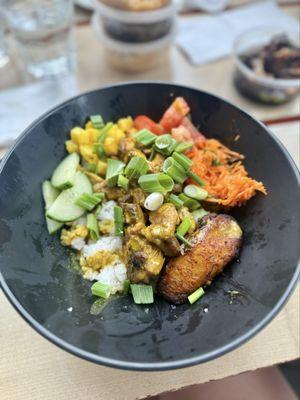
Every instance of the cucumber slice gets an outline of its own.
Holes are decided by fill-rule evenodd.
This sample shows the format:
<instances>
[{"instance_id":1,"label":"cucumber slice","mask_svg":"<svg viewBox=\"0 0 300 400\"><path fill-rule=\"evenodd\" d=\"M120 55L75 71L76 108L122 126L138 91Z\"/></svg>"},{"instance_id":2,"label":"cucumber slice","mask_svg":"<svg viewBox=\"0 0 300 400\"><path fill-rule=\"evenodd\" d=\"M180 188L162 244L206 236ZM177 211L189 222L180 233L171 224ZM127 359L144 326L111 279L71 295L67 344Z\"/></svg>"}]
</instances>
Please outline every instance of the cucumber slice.
<instances>
[{"instance_id":1,"label":"cucumber slice","mask_svg":"<svg viewBox=\"0 0 300 400\"><path fill-rule=\"evenodd\" d=\"M74 185L74 181L77 168L79 164L79 157L77 153L72 153L62 160L56 168L53 173L51 180L51 184L56 188L63 190L71 187Z\"/></svg>"},{"instance_id":2,"label":"cucumber slice","mask_svg":"<svg viewBox=\"0 0 300 400\"><path fill-rule=\"evenodd\" d=\"M73 221L82 216L86 212L83 208L76 205L75 202L81 194L86 193L92 194L92 186L89 180L84 173L78 171L75 175L74 185L72 188L62 191L55 201L49 209L46 214L49 218L62 222L68 222Z\"/></svg>"},{"instance_id":3,"label":"cucumber slice","mask_svg":"<svg viewBox=\"0 0 300 400\"><path fill-rule=\"evenodd\" d=\"M55 188L51 185L50 181L44 181L42 185L42 191L45 204L45 207L46 211L49 209L56 199L60 193L58 189ZM60 229L63 225L63 223L56 221L50 219L46 217L47 228L49 233L49 234L53 234Z\"/></svg>"}]
</instances>

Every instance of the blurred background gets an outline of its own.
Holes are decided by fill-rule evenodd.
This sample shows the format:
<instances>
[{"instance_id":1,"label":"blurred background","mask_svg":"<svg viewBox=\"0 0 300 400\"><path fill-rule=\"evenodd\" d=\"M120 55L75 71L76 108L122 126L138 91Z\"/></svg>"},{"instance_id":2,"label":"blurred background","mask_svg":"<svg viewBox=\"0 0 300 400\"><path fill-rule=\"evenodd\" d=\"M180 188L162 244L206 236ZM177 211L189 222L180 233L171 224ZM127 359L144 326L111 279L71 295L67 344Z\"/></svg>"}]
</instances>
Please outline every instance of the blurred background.
<instances>
[{"instance_id":1,"label":"blurred background","mask_svg":"<svg viewBox=\"0 0 300 400\"><path fill-rule=\"evenodd\" d=\"M28 125L41 114L62 101L81 92L123 81L138 80L154 80L169 81L198 88L216 94L243 108L258 119L266 123L288 149L299 166L299 111L300 45L299 26L300 4L298 0L259 1L251 0L22 0L0 0L0 157ZM178 392L157 397L162 400L191 399L251 399L296 399L299 394L299 361L283 365L249 373ZM272 366L272 354L268 363ZM299 357L299 352L293 358Z\"/></svg>"}]
</instances>

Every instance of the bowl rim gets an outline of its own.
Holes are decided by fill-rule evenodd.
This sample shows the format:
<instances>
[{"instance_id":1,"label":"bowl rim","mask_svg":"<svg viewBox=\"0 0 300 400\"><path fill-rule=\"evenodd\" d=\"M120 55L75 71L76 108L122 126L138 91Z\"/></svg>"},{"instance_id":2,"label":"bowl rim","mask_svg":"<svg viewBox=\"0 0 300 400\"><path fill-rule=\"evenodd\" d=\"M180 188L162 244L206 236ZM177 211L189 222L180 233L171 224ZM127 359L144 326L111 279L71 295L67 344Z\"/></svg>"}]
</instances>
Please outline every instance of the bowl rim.
<instances>
[{"instance_id":1,"label":"bowl rim","mask_svg":"<svg viewBox=\"0 0 300 400\"><path fill-rule=\"evenodd\" d=\"M62 339L41 325L21 304L9 287L0 270L0 285L6 297L15 309L27 323L45 338L57 346L66 351L81 358L104 366L128 370L147 371L161 371L177 369L191 366L206 362L221 356L235 349L245 343L259 332L275 317L285 304L293 292L300 276L300 254L299 259L292 277L284 292L275 305L255 326L242 335L223 346L198 356L184 358L179 360L153 363L143 362L124 361L94 354L78 348ZM127 86L148 85L162 85L170 87L170 94L174 87L196 91L222 101L242 113L249 119L259 124L264 130L275 142L279 146L296 177L299 188L300 186L300 173L294 161L287 150L276 136L261 122L257 120L244 110L221 97L198 89L194 87L176 84L176 83L160 81L129 81L101 87L96 89L83 92L57 105L44 113L27 127L11 147L6 153L0 163L0 178L6 163L16 148L30 133L33 128L46 118L66 106L69 102L92 93L107 89Z\"/></svg>"}]
</instances>

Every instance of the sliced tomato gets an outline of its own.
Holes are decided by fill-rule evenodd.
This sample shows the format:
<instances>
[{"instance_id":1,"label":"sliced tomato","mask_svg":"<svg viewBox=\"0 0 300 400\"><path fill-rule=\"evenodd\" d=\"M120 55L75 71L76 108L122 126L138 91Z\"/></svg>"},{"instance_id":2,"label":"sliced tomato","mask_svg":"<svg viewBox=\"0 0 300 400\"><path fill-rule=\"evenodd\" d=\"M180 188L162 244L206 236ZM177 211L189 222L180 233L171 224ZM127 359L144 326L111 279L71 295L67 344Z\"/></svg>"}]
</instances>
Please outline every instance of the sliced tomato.
<instances>
[{"instance_id":1,"label":"sliced tomato","mask_svg":"<svg viewBox=\"0 0 300 400\"><path fill-rule=\"evenodd\" d=\"M180 142L193 142L193 139L191 133L185 126L181 125L171 130L171 134L173 138Z\"/></svg>"},{"instance_id":2,"label":"sliced tomato","mask_svg":"<svg viewBox=\"0 0 300 400\"><path fill-rule=\"evenodd\" d=\"M194 125L190 120L189 118L185 117L182 119L181 126L185 127L189 132L190 132L192 140L196 143L204 142L206 139L206 138Z\"/></svg>"},{"instance_id":3,"label":"sliced tomato","mask_svg":"<svg viewBox=\"0 0 300 400\"><path fill-rule=\"evenodd\" d=\"M181 123L182 119L189 113L190 109L190 108L185 100L181 97L177 97L173 102L170 107L166 110L162 117L160 121L160 125L164 128L166 132L171 132L171 129L174 128L178 127Z\"/></svg>"},{"instance_id":4,"label":"sliced tomato","mask_svg":"<svg viewBox=\"0 0 300 400\"><path fill-rule=\"evenodd\" d=\"M153 133L157 135L160 135L164 133L164 131L163 127L158 124L148 117L144 115L138 115L134 120L134 126L139 130L143 129L147 129Z\"/></svg>"}]
</instances>

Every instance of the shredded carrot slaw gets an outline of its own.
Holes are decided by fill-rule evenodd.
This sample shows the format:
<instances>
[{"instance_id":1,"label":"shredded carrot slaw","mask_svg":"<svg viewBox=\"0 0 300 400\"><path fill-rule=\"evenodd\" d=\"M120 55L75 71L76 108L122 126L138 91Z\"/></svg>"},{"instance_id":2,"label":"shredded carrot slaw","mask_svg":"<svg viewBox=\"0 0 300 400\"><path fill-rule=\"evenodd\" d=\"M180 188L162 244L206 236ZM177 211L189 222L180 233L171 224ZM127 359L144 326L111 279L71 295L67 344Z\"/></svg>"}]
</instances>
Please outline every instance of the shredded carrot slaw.
<instances>
[{"instance_id":1,"label":"shredded carrot slaw","mask_svg":"<svg viewBox=\"0 0 300 400\"><path fill-rule=\"evenodd\" d=\"M193 148L187 155L193 160L193 164L192 168L194 173L198 175L205 183L205 188L208 192L210 196L207 201L219 204L225 207L230 207L239 206L243 204L253 196L258 191L267 194L266 190L262 182L258 182L250 177L242 163L244 156L229 149L217 140L213 139L207 139L198 146Z\"/></svg>"}]
</instances>

